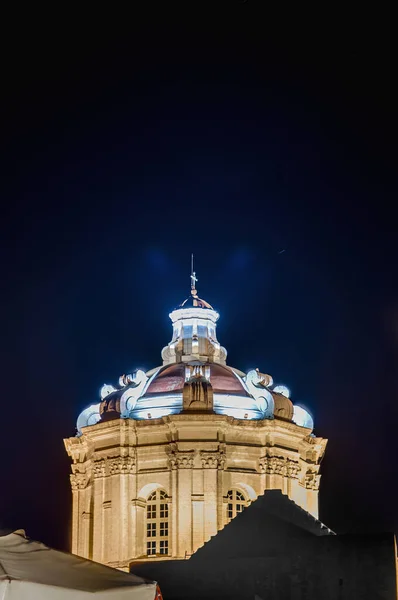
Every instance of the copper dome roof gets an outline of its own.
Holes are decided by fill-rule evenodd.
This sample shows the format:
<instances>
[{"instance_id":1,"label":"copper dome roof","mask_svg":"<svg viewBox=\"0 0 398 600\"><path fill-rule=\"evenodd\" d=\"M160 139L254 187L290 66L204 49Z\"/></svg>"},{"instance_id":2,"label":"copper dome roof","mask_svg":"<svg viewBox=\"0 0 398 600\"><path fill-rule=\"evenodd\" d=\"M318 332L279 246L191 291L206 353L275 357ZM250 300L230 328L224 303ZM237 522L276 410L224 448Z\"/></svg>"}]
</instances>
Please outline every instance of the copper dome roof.
<instances>
[{"instance_id":1,"label":"copper dome roof","mask_svg":"<svg viewBox=\"0 0 398 600\"><path fill-rule=\"evenodd\" d=\"M177 393L182 393L185 381L185 364L180 363L161 368L149 385L145 393L146 397L160 394ZM210 381L214 393L236 395L243 396L241 395L249 396L238 377L236 376L231 368L217 364L210 364Z\"/></svg>"},{"instance_id":2,"label":"copper dome roof","mask_svg":"<svg viewBox=\"0 0 398 600\"><path fill-rule=\"evenodd\" d=\"M293 416L293 404L289 398L282 394L272 391L272 395L274 399L274 417L279 418L290 420L292 420Z\"/></svg>"}]
</instances>

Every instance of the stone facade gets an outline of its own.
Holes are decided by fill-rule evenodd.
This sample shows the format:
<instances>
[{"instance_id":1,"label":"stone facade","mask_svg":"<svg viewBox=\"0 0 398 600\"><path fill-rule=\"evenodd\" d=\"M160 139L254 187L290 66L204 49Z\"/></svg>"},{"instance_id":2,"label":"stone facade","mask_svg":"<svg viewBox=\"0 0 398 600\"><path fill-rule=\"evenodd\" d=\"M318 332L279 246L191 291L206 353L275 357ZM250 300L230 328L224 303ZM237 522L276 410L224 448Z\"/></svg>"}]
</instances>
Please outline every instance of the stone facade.
<instances>
[{"instance_id":1,"label":"stone facade","mask_svg":"<svg viewBox=\"0 0 398 600\"><path fill-rule=\"evenodd\" d=\"M71 480L73 498L72 553L119 568L127 568L131 561L147 556L147 543L152 540L147 535L147 500L154 491L163 490L168 506L167 528L168 554L154 554L151 559L184 558L192 554L228 522L228 491L238 490L248 504L268 489L278 489L317 518L318 512L319 466L327 440L310 436L310 431L293 423L277 419L252 421L240 420L225 415L207 414L180 414L147 421L120 419L101 423L85 428L83 435L65 440L67 450L73 462Z\"/></svg>"}]
</instances>

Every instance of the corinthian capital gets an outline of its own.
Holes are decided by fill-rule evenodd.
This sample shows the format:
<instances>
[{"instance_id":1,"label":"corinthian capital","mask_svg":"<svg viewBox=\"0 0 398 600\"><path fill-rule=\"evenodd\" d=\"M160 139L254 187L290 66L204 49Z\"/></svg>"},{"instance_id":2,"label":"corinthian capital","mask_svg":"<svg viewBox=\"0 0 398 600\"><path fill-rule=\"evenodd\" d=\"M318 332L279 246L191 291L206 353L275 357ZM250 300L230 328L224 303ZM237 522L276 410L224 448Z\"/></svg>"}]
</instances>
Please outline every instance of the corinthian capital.
<instances>
[{"instance_id":1,"label":"corinthian capital","mask_svg":"<svg viewBox=\"0 0 398 600\"><path fill-rule=\"evenodd\" d=\"M75 473L70 475L70 477L71 487L73 491L85 489L88 485L89 479L86 473Z\"/></svg>"},{"instance_id":2,"label":"corinthian capital","mask_svg":"<svg viewBox=\"0 0 398 600\"><path fill-rule=\"evenodd\" d=\"M106 473L106 467L104 458L94 462L93 465L92 469L94 478L104 477Z\"/></svg>"},{"instance_id":3,"label":"corinthian capital","mask_svg":"<svg viewBox=\"0 0 398 600\"><path fill-rule=\"evenodd\" d=\"M181 451L177 450L175 444L173 444L168 456L169 467L172 469L186 469L193 468L194 456L193 451Z\"/></svg>"},{"instance_id":4,"label":"corinthian capital","mask_svg":"<svg viewBox=\"0 0 398 600\"><path fill-rule=\"evenodd\" d=\"M132 472L135 466L135 458L127 456L128 457L122 457L114 457L107 459L107 463L108 471L110 475L121 474L128 474Z\"/></svg>"},{"instance_id":5,"label":"corinthian capital","mask_svg":"<svg viewBox=\"0 0 398 600\"><path fill-rule=\"evenodd\" d=\"M320 475L313 471L307 471L304 478L304 484L307 489L314 490L318 490L319 488L320 479Z\"/></svg>"},{"instance_id":6,"label":"corinthian capital","mask_svg":"<svg viewBox=\"0 0 398 600\"><path fill-rule=\"evenodd\" d=\"M203 468L208 469L222 469L224 466L226 458L224 452L222 451L213 452L209 451L201 451L200 456Z\"/></svg>"}]
</instances>

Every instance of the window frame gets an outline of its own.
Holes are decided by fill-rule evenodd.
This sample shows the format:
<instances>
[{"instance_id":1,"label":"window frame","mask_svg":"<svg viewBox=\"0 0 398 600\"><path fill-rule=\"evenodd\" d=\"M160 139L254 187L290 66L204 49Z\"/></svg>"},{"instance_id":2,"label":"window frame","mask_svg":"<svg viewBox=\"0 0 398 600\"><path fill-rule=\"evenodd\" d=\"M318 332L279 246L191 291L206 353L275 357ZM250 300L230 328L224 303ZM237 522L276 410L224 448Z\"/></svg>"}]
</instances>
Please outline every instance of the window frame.
<instances>
[{"instance_id":1,"label":"window frame","mask_svg":"<svg viewBox=\"0 0 398 600\"><path fill-rule=\"evenodd\" d=\"M226 510L226 518L228 523L239 514L243 512L245 508L250 505L251 501L247 497L243 491L237 488L231 488L227 491L226 498L227 503Z\"/></svg>"},{"instance_id":2,"label":"window frame","mask_svg":"<svg viewBox=\"0 0 398 600\"><path fill-rule=\"evenodd\" d=\"M158 488L148 496L146 503L146 522L145 531L146 553L147 557L154 556L168 556L170 551L170 533L169 510L168 502L169 498L165 490Z\"/></svg>"}]
</instances>

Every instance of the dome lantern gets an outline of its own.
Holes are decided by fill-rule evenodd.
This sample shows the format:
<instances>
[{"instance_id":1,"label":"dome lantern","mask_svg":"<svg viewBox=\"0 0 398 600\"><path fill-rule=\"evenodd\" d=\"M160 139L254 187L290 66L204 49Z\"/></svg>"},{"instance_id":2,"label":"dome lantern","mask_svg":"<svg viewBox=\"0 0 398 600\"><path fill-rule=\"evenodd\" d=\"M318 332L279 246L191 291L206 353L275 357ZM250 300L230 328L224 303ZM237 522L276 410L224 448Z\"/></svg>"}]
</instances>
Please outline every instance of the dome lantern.
<instances>
[{"instance_id":1,"label":"dome lantern","mask_svg":"<svg viewBox=\"0 0 398 600\"><path fill-rule=\"evenodd\" d=\"M193 269L193 254L191 260L191 295L179 305L169 316L173 325L173 334L172 339L162 351L163 366L182 362L186 363L195 361L204 362L211 362L226 365L227 350L219 345L216 335L216 323L219 318L219 313L206 301L198 297L196 286L198 280Z\"/></svg>"}]
</instances>

